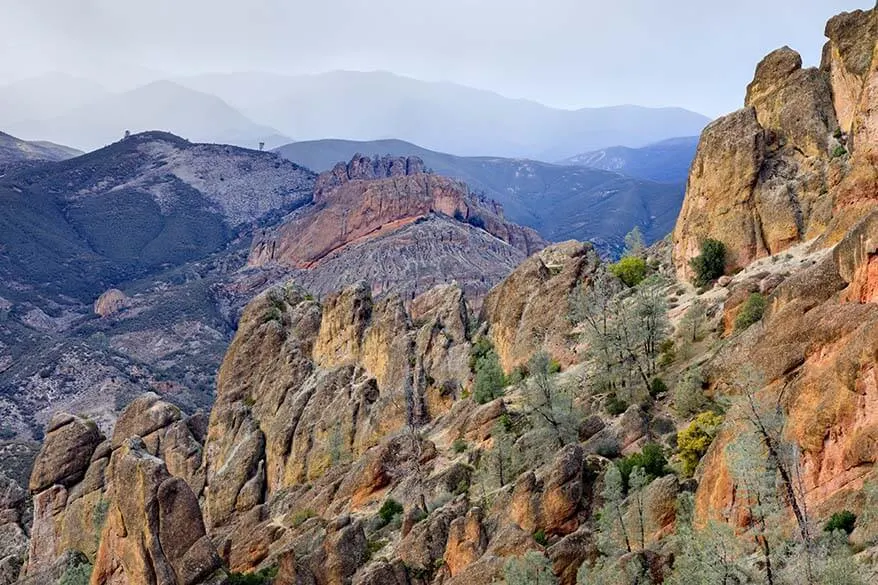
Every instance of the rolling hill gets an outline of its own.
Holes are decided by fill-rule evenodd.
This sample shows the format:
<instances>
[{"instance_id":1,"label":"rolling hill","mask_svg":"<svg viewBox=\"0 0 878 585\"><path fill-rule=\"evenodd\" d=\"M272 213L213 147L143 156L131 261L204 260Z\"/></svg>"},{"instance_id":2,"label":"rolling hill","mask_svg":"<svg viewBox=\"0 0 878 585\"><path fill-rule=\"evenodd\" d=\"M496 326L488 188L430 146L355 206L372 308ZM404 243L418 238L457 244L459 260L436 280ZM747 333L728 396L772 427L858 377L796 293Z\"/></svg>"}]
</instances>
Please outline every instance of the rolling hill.
<instances>
[{"instance_id":1,"label":"rolling hill","mask_svg":"<svg viewBox=\"0 0 878 585\"><path fill-rule=\"evenodd\" d=\"M507 218L516 223L534 228L549 241L576 239L593 241L606 251L613 253L621 249L623 237L636 224L650 241L660 239L671 231L682 201L683 189L682 184L666 184L624 176L618 173L575 166L562 166L530 160L492 157L461 157L433 151L399 140L364 142L335 140L290 143L275 150L284 157L316 171L328 170L338 161L349 160L356 152L369 155L418 156L432 172L458 179L502 204Z\"/></svg>"},{"instance_id":2,"label":"rolling hill","mask_svg":"<svg viewBox=\"0 0 878 585\"><path fill-rule=\"evenodd\" d=\"M698 136L668 139L639 148L617 146L580 154L563 160L558 164L574 165L613 171L634 177L662 182L685 183L699 140Z\"/></svg>"},{"instance_id":3,"label":"rolling hill","mask_svg":"<svg viewBox=\"0 0 878 585\"><path fill-rule=\"evenodd\" d=\"M25 141L0 131L0 165L29 161L60 161L78 156L83 153L76 149L44 141Z\"/></svg>"}]
</instances>

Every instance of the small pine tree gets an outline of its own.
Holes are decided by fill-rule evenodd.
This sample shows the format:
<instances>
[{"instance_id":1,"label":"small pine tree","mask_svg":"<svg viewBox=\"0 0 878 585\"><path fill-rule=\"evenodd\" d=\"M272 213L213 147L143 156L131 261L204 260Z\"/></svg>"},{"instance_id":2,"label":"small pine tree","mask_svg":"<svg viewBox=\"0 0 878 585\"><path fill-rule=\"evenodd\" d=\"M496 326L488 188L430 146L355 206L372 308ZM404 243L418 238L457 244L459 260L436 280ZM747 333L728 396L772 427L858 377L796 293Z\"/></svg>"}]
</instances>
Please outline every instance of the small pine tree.
<instances>
[{"instance_id":1,"label":"small pine tree","mask_svg":"<svg viewBox=\"0 0 878 585\"><path fill-rule=\"evenodd\" d=\"M624 237L625 249L625 256L639 256L643 255L646 249L644 238L638 226L636 226Z\"/></svg>"},{"instance_id":2,"label":"small pine tree","mask_svg":"<svg viewBox=\"0 0 878 585\"><path fill-rule=\"evenodd\" d=\"M498 356L492 349L482 357L478 359L475 369L475 376L473 390L473 397L480 404L484 404L502 396L503 394L503 388L507 385L506 377L500 365Z\"/></svg>"},{"instance_id":3,"label":"small pine tree","mask_svg":"<svg viewBox=\"0 0 878 585\"><path fill-rule=\"evenodd\" d=\"M528 551L523 556L509 559L504 566L504 576L507 585L557 585L558 581L553 572L550 560L543 553L536 551Z\"/></svg>"},{"instance_id":4,"label":"small pine tree","mask_svg":"<svg viewBox=\"0 0 878 585\"><path fill-rule=\"evenodd\" d=\"M706 239L701 243L700 254L690 261L690 265L695 273L694 282L695 286L704 286L723 275L725 271L726 250L725 246L721 241L713 239Z\"/></svg>"}]
</instances>

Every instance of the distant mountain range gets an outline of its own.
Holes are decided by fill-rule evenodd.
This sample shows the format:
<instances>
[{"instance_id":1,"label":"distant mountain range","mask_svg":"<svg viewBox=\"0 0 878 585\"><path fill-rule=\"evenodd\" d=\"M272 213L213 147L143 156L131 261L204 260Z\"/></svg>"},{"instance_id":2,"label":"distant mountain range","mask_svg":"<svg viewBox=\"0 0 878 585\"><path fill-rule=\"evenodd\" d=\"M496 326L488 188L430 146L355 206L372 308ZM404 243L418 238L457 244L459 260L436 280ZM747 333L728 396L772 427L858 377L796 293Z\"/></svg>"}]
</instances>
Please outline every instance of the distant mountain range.
<instances>
[{"instance_id":1,"label":"distant mountain range","mask_svg":"<svg viewBox=\"0 0 878 585\"><path fill-rule=\"evenodd\" d=\"M662 238L670 232L680 208L684 192L685 173L674 183L663 183L626 176L616 172L571 165L563 166L531 160L493 157L462 157L433 151L399 140L364 142L337 140L322 140L291 143L275 150L284 157L317 172L328 170L337 162L347 160L357 153L369 155L419 156L433 172L458 179L502 204L507 218L516 223L534 228L549 241L561 241L569 239L591 240L610 253L619 252L624 234L637 225L650 242Z\"/></svg>"},{"instance_id":2,"label":"distant mountain range","mask_svg":"<svg viewBox=\"0 0 878 585\"><path fill-rule=\"evenodd\" d=\"M629 176L662 182L680 183L686 181L691 163L694 158L699 139L697 136L668 139L639 148L617 146L585 153L560 161L560 164L584 166L591 168L615 171Z\"/></svg>"},{"instance_id":3,"label":"distant mountain range","mask_svg":"<svg viewBox=\"0 0 878 585\"><path fill-rule=\"evenodd\" d=\"M488 155L558 161L584 152L619 145L639 147L672 137L698 134L708 121L707 117L683 109L624 106L564 110L450 83L425 82L382 72L336 72L307 76L283 76L258 73L214 74L160 81L122 93L112 93L91 82L64 75L52 75L0 87L0 126L26 139L47 139L90 150L107 144L127 131L164 129L193 140L231 143L254 148L263 141L269 148L290 141L332 138L362 140L397 138L458 155Z\"/></svg>"}]
</instances>

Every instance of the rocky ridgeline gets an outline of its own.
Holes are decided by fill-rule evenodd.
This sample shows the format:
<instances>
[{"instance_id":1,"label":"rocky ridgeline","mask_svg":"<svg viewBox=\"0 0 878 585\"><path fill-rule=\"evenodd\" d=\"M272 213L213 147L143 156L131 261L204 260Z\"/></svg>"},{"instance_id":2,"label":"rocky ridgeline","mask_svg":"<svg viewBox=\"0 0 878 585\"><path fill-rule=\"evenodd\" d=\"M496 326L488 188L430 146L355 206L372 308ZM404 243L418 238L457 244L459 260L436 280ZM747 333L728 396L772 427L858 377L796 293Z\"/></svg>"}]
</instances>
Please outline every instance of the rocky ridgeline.
<instances>
[{"instance_id":1,"label":"rocky ridgeline","mask_svg":"<svg viewBox=\"0 0 878 585\"><path fill-rule=\"evenodd\" d=\"M380 254L380 250L391 249L399 266L377 281L380 288L406 289L407 284L418 281L418 274L405 269L410 266L420 273L433 277L440 275L449 280L465 279L473 272L472 259L484 258L498 270L509 270L526 256L544 247L547 243L534 231L506 221L498 204L473 195L463 183L425 172L420 158L371 158L357 155L347 164L341 163L317 179L313 204L301 210L277 228L263 231L254 241L248 265L256 267L276 263L284 266L314 271L318 276L303 276L315 292L332 291L331 284L340 276L350 282L357 279L350 277L364 268L357 256ZM411 238L419 242L464 242L460 256L444 254L438 249L423 250L422 246L400 246L399 238ZM496 280L492 278L487 286L483 284L475 297L483 295ZM477 229L500 241L495 243L479 234L470 234ZM427 290L421 286L410 291L417 295ZM425 229L431 230L428 238L417 237ZM430 228L419 227L426 220Z\"/></svg>"},{"instance_id":2,"label":"rocky ridgeline","mask_svg":"<svg viewBox=\"0 0 878 585\"><path fill-rule=\"evenodd\" d=\"M481 405L460 398L470 383L471 328L465 299L458 286L442 285L413 300L408 311L397 296L374 300L367 285L360 283L318 303L294 285L271 289L249 303L220 372L216 402L207 425L200 415L188 417L153 393L141 396L123 411L109 440L88 420L60 413L50 423L30 480L35 509L24 579L48 583L69 566L67 550L83 554L93 566L92 583L198 583L222 580L222 566L237 572L277 564L279 583L419 583L434 572L450 582L486 581L501 571L505 557L539 546L531 536L537 529L558 537L550 552L571 580L587 549L584 525L602 458L589 456L580 446L569 446L542 467L524 474L485 509L464 494L474 474L465 456L448 451L454 436L479 444L491 442L491 429L505 412L503 400ZM598 262L589 245L568 243L546 249L513 275L496 295L525 299L516 305L525 317L508 351L521 353L517 346L538 347L539 339L526 339L526 331L538 332L541 322L527 320L546 303L566 304L576 282L586 281ZM400 531L388 533L387 554L371 555L375 510L389 495L402 502L412 515L420 502L440 501L424 519L406 516ZM488 316L487 331L510 331L523 315ZM601 432L642 436L646 430L635 415L624 425Z\"/></svg>"}]
</instances>

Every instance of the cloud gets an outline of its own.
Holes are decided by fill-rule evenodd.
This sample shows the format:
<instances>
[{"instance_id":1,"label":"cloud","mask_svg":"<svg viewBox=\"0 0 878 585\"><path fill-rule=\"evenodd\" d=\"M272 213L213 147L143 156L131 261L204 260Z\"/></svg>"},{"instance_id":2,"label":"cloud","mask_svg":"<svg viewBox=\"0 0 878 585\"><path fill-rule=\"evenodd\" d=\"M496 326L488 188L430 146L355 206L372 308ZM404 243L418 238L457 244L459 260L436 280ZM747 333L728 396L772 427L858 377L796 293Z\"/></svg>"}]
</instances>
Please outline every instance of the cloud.
<instances>
[{"instance_id":1,"label":"cloud","mask_svg":"<svg viewBox=\"0 0 878 585\"><path fill-rule=\"evenodd\" d=\"M740 0L736 2L628 0L444 0L399 2L387 0L149 0L30 0L0 4L0 22L4 22L0 76L10 79L56 70L91 76L106 84L144 82L160 76L192 75L205 72L255 70L295 74L337 69L386 70L428 80L449 80L566 107L630 103L649 105L679 105L714 115L739 107L756 62L769 50L788 43L814 65L819 57L824 20L837 12L866 6L865 0Z\"/></svg>"}]
</instances>

